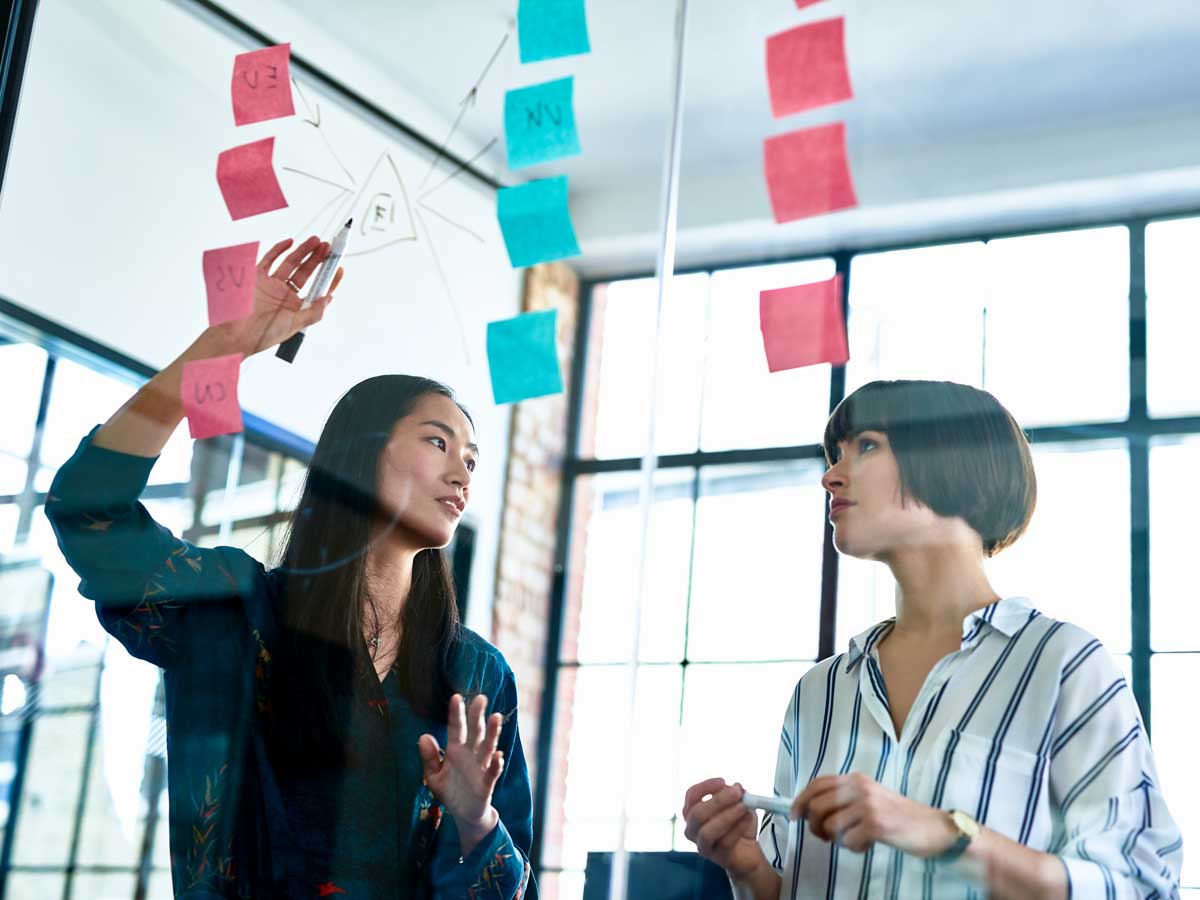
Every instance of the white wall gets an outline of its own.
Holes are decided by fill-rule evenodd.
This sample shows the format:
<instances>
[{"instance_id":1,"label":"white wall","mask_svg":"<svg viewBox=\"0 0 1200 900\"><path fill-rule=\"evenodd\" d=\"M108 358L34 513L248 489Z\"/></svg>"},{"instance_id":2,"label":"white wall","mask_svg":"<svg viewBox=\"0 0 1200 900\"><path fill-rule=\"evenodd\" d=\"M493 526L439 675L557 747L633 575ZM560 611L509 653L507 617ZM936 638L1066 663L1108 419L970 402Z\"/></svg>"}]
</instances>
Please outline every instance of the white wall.
<instances>
[{"instance_id":1,"label":"white wall","mask_svg":"<svg viewBox=\"0 0 1200 900\"><path fill-rule=\"evenodd\" d=\"M201 254L204 249L258 239L265 247L306 227L335 190L281 169L290 165L338 182L347 179L317 134L300 116L235 128L228 95L233 55L251 48L183 8L157 0L44 0L40 3L0 209L0 296L158 368L170 361L206 326ZM430 215L429 227L462 319L461 330L431 256L431 244L419 231L420 239L346 261L347 277L325 322L312 330L294 366L263 353L244 364L239 391L243 409L314 441L336 398L357 381L374 374L397 371L431 376L452 385L475 416L482 454L467 519L479 528L468 625L488 636L510 411L492 403L485 353L485 323L519 312L520 274L509 266L497 225L492 191L462 176L429 198L441 212L478 233L482 242ZM320 105L322 128L350 173L361 181L383 150L390 151L410 194L429 166L429 157L300 80L307 98ZM215 165L221 149L275 134L276 169L290 208L231 223L215 180ZM96 410L97 422L111 411Z\"/></svg>"}]
</instances>

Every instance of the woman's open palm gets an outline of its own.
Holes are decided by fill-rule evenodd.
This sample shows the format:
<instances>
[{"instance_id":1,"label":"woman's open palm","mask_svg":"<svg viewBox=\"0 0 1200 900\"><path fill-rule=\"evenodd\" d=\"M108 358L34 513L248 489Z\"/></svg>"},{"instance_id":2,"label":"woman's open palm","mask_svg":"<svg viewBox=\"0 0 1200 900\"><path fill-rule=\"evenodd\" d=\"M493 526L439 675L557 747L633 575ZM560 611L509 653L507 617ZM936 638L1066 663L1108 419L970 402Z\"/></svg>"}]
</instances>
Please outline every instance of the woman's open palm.
<instances>
[{"instance_id":1,"label":"woman's open palm","mask_svg":"<svg viewBox=\"0 0 1200 900\"><path fill-rule=\"evenodd\" d=\"M297 246L272 270L273 265L292 243L290 238L279 242L268 250L256 266L253 308L251 314L245 318L215 326L222 333L230 352L240 352L248 356L279 344L300 330L320 321L342 278L343 270L339 268L326 295L317 299L306 309L302 309L300 292L319 265L328 255L330 246L313 235Z\"/></svg>"},{"instance_id":2,"label":"woman's open palm","mask_svg":"<svg viewBox=\"0 0 1200 900\"><path fill-rule=\"evenodd\" d=\"M469 708L465 708L462 697L456 693L450 700L447 721L447 745L443 753L434 735L421 735L418 746L424 770L425 783L454 818L462 823L476 823L486 819L494 789L504 766L503 752L497 749L503 718L500 713L493 713L485 722L484 715L487 705L487 697L481 694L473 699Z\"/></svg>"}]
</instances>

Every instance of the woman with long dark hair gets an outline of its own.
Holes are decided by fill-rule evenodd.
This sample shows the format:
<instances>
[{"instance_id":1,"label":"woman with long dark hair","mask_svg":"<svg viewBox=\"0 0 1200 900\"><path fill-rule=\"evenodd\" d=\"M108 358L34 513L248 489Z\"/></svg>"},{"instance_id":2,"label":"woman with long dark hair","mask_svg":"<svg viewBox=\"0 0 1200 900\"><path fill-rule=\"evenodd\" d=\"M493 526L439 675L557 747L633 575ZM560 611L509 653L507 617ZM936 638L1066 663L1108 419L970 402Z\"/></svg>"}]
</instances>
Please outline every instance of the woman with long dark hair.
<instances>
[{"instance_id":1,"label":"woman with long dark hair","mask_svg":"<svg viewBox=\"0 0 1200 900\"><path fill-rule=\"evenodd\" d=\"M760 829L739 785L716 777L691 786L684 797L685 832L704 855L726 869L737 898L814 898L1154 898L1177 898L1183 841L1165 803L1139 710L1117 665L1096 639L1079 627L1042 615L1022 597L1001 597L992 589L982 563L1021 537L1035 509L1036 481L1027 439L1009 412L990 393L951 382L896 381L869 383L843 400L828 421L823 439L834 546L842 554L885 563L896 579L896 615L852 638L847 651L816 663L797 683L784 718L773 789L782 809L766 813Z\"/></svg>"},{"instance_id":2,"label":"woman with long dark hair","mask_svg":"<svg viewBox=\"0 0 1200 900\"><path fill-rule=\"evenodd\" d=\"M314 236L281 259L291 242L277 243L258 264L253 314L239 321L211 327L102 426L90 433L54 479L46 507L65 557L82 578L79 592L95 601L102 624L133 653L163 668L166 691L171 860L175 892L178 897L513 898L533 896L528 856L531 840L531 793L518 730L515 678L500 652L461 624L444 552L467 505L478 452L472 419L447 387L428 379L399 375L373 377L351 388L338 402L319 437L279 565L269 570L235 548L200 549L157 526L139 499L156 458L183 417L180 395L182 366L190 360L266 350L322 318L342 275L340 270L327 297L302 310L298 294L329 249Z\"/></svg>"}]
</instances>

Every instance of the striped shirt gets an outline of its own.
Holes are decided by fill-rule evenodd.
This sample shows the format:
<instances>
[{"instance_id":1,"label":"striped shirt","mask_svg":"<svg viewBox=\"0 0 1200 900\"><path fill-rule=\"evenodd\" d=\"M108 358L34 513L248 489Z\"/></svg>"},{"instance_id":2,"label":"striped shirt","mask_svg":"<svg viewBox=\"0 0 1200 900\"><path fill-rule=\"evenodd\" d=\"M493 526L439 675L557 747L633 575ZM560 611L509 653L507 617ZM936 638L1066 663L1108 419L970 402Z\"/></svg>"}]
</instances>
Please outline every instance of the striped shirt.
<instances>
[{"instance_id":1,"label":"striped shirt","mask_svg":"<svg viewBox=\"0 0 1200 900\"><path fill-rule=\"evenodd\" d=\"M897 736L890 715L877 645L895 624L891 618L854 637L847 652L817 663L796 685L784 719L773 791L790 799L817 775L861 772L894 791L933 808L961 809L988 827L1034 849L1059 855L1066 867L1072 898L1177 899L1183 840L1158 787L1156 767L1137 706L1117 665L1096 639L1078 627L1041 615L1020 599L1008 597L965 618L961 649L944 657L932 668ZM964 870L967 861L938 865L877 844L862 854L818 839L803 824L767 813L759 832L759 844L782 879L781 898L926 898L986 896L982 881Z\"/></svg>"}]
</instances>

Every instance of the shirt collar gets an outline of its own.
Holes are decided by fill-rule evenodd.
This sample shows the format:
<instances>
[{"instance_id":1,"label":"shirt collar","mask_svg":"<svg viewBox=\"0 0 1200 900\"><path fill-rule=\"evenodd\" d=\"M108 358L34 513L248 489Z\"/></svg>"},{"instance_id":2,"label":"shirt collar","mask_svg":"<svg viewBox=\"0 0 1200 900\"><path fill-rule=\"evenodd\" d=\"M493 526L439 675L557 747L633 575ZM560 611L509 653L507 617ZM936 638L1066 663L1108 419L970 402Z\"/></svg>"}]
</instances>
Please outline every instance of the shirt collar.
<instances>
[{"instance_id":1,"label":"shirt collar","mask_svg":"<svg viewBox=\"0 0 1200 900\"><path fill-rule=\"evenodd\" d=\"M1026 598L1009 596L969 614L963 621L963 644L973 641L989 630L997 631L1007 637L1012 637L1036 612L1029 605ZM851 639L847 657L847 671L854 667L892 627L896 621L893 617L872 626Z\"/></svg>"}]
</instances>

